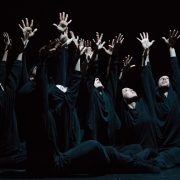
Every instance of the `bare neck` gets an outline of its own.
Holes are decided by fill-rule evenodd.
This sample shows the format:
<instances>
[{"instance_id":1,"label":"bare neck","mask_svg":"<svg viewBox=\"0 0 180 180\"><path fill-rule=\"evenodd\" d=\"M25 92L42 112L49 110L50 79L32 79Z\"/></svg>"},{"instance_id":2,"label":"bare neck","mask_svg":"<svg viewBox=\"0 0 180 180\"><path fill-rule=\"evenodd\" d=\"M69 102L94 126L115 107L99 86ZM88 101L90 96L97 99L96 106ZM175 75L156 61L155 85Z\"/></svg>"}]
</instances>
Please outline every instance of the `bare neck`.
<instances>
[{"instance_id":1,"label":"bare neck","mask_svg":"<svg viewBox=\"0 0 180 180\"><path fill-rule=\"evenodd\" d=\"M129 102L128 107L131 109L135 109L136 107L136 102L135 101L130 103Z\"/></svg>"}]
</instances>

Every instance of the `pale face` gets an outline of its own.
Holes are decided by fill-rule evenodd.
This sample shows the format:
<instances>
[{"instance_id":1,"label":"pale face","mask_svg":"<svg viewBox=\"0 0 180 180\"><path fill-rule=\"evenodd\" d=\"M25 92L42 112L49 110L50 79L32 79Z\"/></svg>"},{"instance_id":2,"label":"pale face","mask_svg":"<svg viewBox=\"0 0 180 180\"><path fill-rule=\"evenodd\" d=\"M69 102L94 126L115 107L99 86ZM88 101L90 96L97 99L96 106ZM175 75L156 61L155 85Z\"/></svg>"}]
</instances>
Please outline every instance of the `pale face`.
<instances>
[{"instance_id":1,"label":"pale face","mask_svg":"<svg viewBox=\"0 0 180 180\"><path fill-rule=\"evenodd\" d=\"M137 93L132 89L125 87L127 88L123 88L122 91L122 95L124 99L128 99L129 100L135 97L137 97Z\"/></svg>"},{"instance_id":2,"label":"pale face","mask_svg":"<svg viewBox=\"0 0 180 180\"><path fill-rule=\"evenodd\" d=\"M170 85L169 77L167 76L161 76L158 81L158 87L160 88L165 87L169 87Z\"/></svg>"},{"instance_id":3,"label":"pale face","mask_svg":"<svg viewBox=\"0 0 180 180\"><path fill-rule=\"evenodd\" d=\"M100 78L95 78L94 83L94 87L97 88L102 87L103 88L104 87L99 79Z\"/></svg>"}]
</instances>

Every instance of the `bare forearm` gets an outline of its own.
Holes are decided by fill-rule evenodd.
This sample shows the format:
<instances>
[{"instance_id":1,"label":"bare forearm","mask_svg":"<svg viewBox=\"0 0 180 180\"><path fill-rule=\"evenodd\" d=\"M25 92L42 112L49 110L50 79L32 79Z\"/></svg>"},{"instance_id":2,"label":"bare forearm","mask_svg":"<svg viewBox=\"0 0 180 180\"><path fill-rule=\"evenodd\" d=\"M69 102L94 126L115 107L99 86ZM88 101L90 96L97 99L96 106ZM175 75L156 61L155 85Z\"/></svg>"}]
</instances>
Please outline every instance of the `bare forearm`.
<instances>
[{"instance_id":1,"label":"bare forearm","mask_svg":"<svg viewBox=\"0 0 180 180\"><path fill-rule=\"evenodd\" d=\"M79 58L75 66L75 71L81 71L80 64L80 58Z\"/></svg>"},{"instance_id":2,"label":"bare forearm","mask_svg":"<svg viewBox=\"0 0 180 180\"><path fill-rule=\"evenodd\" d=\"M140 65L144 66L148 66L147 65L149 61L149 49L145 49L142 55L142 64Z\"/></svg>"},{"instance_id":3,"label":"bare forearm","mask_svg":"<svg viewBox=\"0 0 180 180\"><path fill-rule=\"evenodd\" d=\"M1 60L6 62L7 60L8 54L8 50L5 50L2 58L3 59Z\"/></svg>"},{"instance_id":4,"label":"bare forearm","mask_svg":"<svg viewBox=\"0 0 180 180\"><path fill-rule=\"evenodd\" d=\"M171 47L169 49L170 57L176 57L176 53L175 48Z\"/></svg>"},{"instance_id":5,"label":"bare forearm","mask_svg":"<svg viewBox=\"0 0 180 180\"><path fill-rule=\"evenodd\" d=\"M15 60L22 61L23 53L22 51L17 57L17 59Z\"/></svg>"}]
</instances>

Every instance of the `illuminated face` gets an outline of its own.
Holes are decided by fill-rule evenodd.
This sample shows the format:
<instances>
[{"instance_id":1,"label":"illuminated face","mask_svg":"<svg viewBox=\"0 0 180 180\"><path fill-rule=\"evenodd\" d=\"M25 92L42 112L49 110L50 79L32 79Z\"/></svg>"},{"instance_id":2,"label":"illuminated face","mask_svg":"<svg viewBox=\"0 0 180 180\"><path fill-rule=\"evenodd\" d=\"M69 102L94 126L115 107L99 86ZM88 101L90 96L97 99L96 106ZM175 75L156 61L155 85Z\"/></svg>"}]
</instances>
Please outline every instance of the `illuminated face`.
<instances>
[{"instance_id":1,"label":"illuminated face","mask_svg":"<svg viewBox=\"0 0 180 180\"><path fill-rule=\"evenodd\" d=\"M129 100L135 97L137 97L137 93L132 89L125 87L127 88L123 88L122 90L122 94L123 98Z\"/></svg>"},{"instance_id":2,"label":"illuminated face","mask_svg":"<svg viewBox=\"0 0 180 180\"><path fill-rule=\"evenodd\" d=\"M99 79L100 78L95 78L94 83L94 87L97 88L102 87L103 88L104 87Z\"/></svg>"},{"instance_id":3,"label":"illuminated face","mask_svg":"<svg viewBox=\"0 0 180 180\"><path fill-rule=\"evenodd\" d=\"M158 81L158 87L160 88L165 87L169 87L170 85L169 77L167 76L161 76Z\"/></svg>"}]
</instances>

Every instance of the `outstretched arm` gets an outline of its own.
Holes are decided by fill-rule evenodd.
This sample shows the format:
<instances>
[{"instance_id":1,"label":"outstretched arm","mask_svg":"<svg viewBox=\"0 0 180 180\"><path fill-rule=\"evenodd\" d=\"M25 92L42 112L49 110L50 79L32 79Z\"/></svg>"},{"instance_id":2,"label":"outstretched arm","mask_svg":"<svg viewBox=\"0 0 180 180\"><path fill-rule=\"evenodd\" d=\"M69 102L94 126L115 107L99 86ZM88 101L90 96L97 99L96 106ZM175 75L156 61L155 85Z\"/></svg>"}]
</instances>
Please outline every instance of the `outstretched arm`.
<instances>
[{"instance_id":1,"label":"outstretched arm","mask_svg":"<svg viewBox=\"0 0 180 180\"><path fill-rule=\"evenodd\" d=\"M162 37L162 38L166 44L167 44L169 48L170 58L171 72L171 76L172 84L174 89L177 93L180 98L180 72L177 56L176 57L175 45L177 41L180 37L179 32L176 30L171 31L170 29L169 33L169 37L168 38L164 37Z\"/></svg>"},{"instance_id":2,"label":"outstretched arm","mask_svg":"<svg viewBox=\"0 0 180 180\"><path fill-rule=\"evenodd\" d=\"M84 40L81 39L78 43L78 47L77 52L78 50L77 57L74 59L76 60L76 64L74 69L74 73L73 73L69 88L67 92L72 105L75 105L77 97L78 97L79 90L81 79L82 74L81 73L81 64L82 64L81 62L83 58L82 58L85 52L86 48L84 44Z\"/></svg>"},{"instance_id":3,"label":"outstretched arm","mask_svg":"<svg viewBox=\"0 0 180 180\"><path fill-rule=\"evenodd\" d=\"M32 18L31 22L30 22L27 17L25 20L21 20L22 24L19 24L19 26L22 32L23 36L22 38L21 36L22 45L20 51L18 55L17 60L21 60L23 65L22 70L22 82L20 83L24 84L29 80L29 76L27 71L26 56L26 49L29 42L30 38L34 36L37 30L37 29L36 27L33 31L34 22Z\"/></svg>"},{"instance_id":4,"label":"outstretched arm","mask_svg":"<svg viewBox=\"0 0 180 180\"><path fill-rule=\"evenodd\" d=\"M144 32L142 33L140 33L140 38L137 38L137 39L141 44L143 48L142 58L142 62L141 77L142 89L143 93L143 97L146 102L151 113L155 113L154 110L155 94L155 84L153 76L151 69L149 58L150 47L153 45L154 41L155 40L150 41L149 38L149 34Z\"/></svg>"},{"instance_id":5,"label":"outstretched arm","mask_svg":"<svg viewBox=\"0 0 180 180\"><path fill-rule=\"evenodd\" d=\"M114 100L116 99L117 95L118 80L119 70L119 63L120 65L119 56L120 48L124 40L124 38L122 34L117 35L119 36L115 36L115 37L109 45L109 49L103 48L107 54L111 55L110 56L108 64L107 73L109 74L107 88L109 92L113 99Z\"/></svg>"},{"instance_id":6,"label":"outstretched arm","mask_svg":"<svg viewBox=\"0 0 180 180\"><path fill-rule=\"evenodd\" d=\"M4 87L3 87L5 82L6 76L7 75L6 72L6 64L9 51L12 45L12 40L10 38L8 33L6 32L4 32L3 35L5 46L3 55L2 60L0 63L0 84L2 89L4 89Z\"/></svg>"},{"instance_id":7,"label":"outstretched arm","mask_svg":"<svg viewBox=\"0 0 180 180\"><path fill-rule=\"evenodd\" d=\"M9 91L14 92L17 90L19 84L22 71L22 61L20 60L15 60L12 65L11 68L9 75L8 75L5 87L5 89Z\"/></svg>"},{"instance_id":8,"label":"outstretched arm","mask_svg":"<svg viewBox=\"0 0 180 180\"><path fill-rule=\"evenodd\" d=\"M64 12L60 13L59 14L59 23L57 24L54 23L53 26L55 26L57 29L60 35L59 34L59 38L61 46L60 50L58 51L57 58L56 69L55 76L55 80L56 84L60 84L64 86L67 86L68 84L68 78L69 80L68 71L68 67L70 63L69 53L69 49L68 47L72 41L72 37L70 38L68 34L69 33L68 28L68 27L72 20L68 20L69 15ZM70 33L71 35L71 30Z\"/></svg>"},{"instance_id":9,"label":"outstretched arm","mask_svg":"<svg viewBox=\"0 0 180 180\"><path fill-rule=\"evenodd\" d=\"M6 86L6 88L15 91L17 89L20 81L20 78L22 74L22 67L23 53L25 48L26 48L29 41L29 38L33 36L37 30L38 29L34 29L34 31L32 31L33 24L33 20L32 19L30 24L27 18L24 20L22 20L22 25L19 24L19 26L23 33L23 37L21 38L23 46L18 55L16 61L14 61L10 74L9 74Z\"/></svg>"},{"instance_id":10,"label":"outstretched arm","mask_svg":"<svg viewBox=\"0 0 180 180\"><path fill-rule=\"evenodd\" d=\"M12 40L10 38L8 33L6 32L4 32L3 35L5 46L3 55L2 60L2 61L6 62L7 60L8 53L11 48L12 44Z\"/></svg>"},{"instance_id":11,"label":"outstretched arm","mask_svg":"<svg viewBox=\"0 0 180 180\"><path fill-rule=\"evenodd\" d=\"M132 67L135 67L135 65L131 65L131 60L132 62L133 57L129 55L125 56L126 57L122 60L123 62L123 66L120 72L119 79L121 81L123 81L125 77L129 71Z\"/></svg>"},{"instance_id":12,"label":"outstretched arm","mask_svg":"<svg viewBox=\"0 0 180 180\"><path fill-rule=\"evenodd\" d=\"M51 145L52 145L55 151L58 151L56 143L57 143L56 137L57 137L56 131L57 132L53 116L50 115L49 109L48 92L48 88L47 65L48 64L47 62L51 56L56 50L56 43L49 43L49 44L43 47L39 50L40 62L38 67L37 68L37 75L35 79L36 83L36 103L39 103L35 106L38 107L37 111L37 118L38 122L35 124L38 125L39 131L41 133L40 137L47 138L48 138L49 141L51 141ZM45 150L47 147L47 143L41 145L45 145Z\"/></svg>"},{"instance_id":13,"label":"outstretched arm","mask_svg":"<svg viewBox=\"0 0 180 180\"><path fill-rule=\"evenodd\" d=\"M96 39L93 39L94 44L94 48L92 48L91 43L91 41L86 41L86 46L87 48L85 53L86 57L86 62L88 63L87 74L87 86L89 91L91 92L91 90L94 86L94 80L96 79L94 78L98 76L99 66L99 54L98 54L101 49L103 49L105 42L104 40L102 43L103 33L99 34L100 33L96 32Z\"/></svg>"},{"instance_id":14,"label":"outstretched arm","mask_svg":"<svg viewBox=\"0 0 180 180\"><path fill-rule=\"evenodd\" d=\"M155 42L154 40L150 41L149 40L149 34L144 32L142 33L140 33L140 38L137 37L137 39L141 44L143 48L142 60L142 64L140 65L144 66L148 66L147 65L149 62L149 54L150 48L153 44Z\"/></svg>"}]
</instances>

